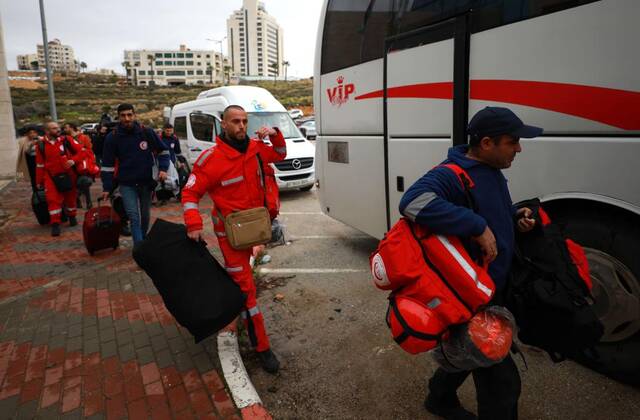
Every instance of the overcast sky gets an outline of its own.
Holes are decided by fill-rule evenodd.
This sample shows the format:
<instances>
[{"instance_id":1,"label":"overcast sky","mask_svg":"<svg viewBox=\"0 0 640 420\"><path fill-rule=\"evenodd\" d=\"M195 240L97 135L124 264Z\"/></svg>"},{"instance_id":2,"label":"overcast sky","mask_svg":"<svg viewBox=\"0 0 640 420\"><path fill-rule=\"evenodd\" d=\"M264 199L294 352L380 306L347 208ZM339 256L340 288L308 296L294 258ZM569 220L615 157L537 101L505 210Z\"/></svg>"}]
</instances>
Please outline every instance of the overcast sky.
<instances>
[{"instance_id":1,"label":"overcast sky","mask_svg":"<svg viewBox=\"0 0 640 420\"><path fill-rule=\"evenodd\" d=\"M88 70L107 68L123 73L121 65L124 49L178 49L180 44L186 44L189 49L200 49L219 50L219 46L206 38L219 39L226 36L226 20L234 10L241 8L243 0L44 0L49 40L57 38L74 49L76 60L87 62ZM266 11L275 18L284 30L284 58L291 63L287 73L292 76L307 77L312 76L317 28L322 0L265 0ZM42 41L38 0L0 0L0 10L3 26L7 65L10 70L17 68L16 55L36 52L36 45ZM226 39L223 52L227 54Z\"/></svg>"}]
</instances>

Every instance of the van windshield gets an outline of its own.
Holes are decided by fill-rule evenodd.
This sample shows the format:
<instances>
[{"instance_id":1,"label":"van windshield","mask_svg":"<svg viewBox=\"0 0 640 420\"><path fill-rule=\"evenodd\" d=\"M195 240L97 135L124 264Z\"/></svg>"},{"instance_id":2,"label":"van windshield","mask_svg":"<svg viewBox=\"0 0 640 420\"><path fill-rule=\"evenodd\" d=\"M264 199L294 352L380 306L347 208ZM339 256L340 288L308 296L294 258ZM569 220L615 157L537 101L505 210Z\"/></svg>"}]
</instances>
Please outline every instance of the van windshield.
<instances>
[{"instance_id":1,"label":"van windshield","mask_svg":"<svg viewBox=\"0 0 640 420\"><path fill-rule=\"evenodd\" d=\"M248 123L247 134L251 137L253 137L258 129L263 126L275 127L279 128L285 138L292 138L303 137L287 112L260 112L258 113L248 113Z\"/></svg>"}]
</instances>

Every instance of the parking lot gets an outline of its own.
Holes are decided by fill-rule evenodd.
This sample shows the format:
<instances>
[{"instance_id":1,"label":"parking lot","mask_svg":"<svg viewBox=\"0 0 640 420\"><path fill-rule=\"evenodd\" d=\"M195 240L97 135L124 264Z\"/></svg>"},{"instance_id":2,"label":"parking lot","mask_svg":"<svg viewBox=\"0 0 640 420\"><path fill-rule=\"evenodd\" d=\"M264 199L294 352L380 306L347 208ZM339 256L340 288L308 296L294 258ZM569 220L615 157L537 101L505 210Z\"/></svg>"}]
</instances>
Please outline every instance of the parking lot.
<instances>
[{"instance_id":1,"label":"parking lot","mask_svg":"<svg viewBox=\"0 0 640 420\"><path fill-rule=\"evenodd\" d=\"M261 398L275 418L354 418L405 419L428 418L423 402L426 390L426 380L437 367L429 355L412 356L402 351L393 341L384 320L386 309L386 294L373 287L368 270L368 256L375 248L378 241L320 213L316 189L306 193L294 192L282 194L281 222L285 225L289 245L268 249L273 261L260 267L262 291L259 299L265 316L273 347L284 365L279 376L264 374L250 353L245 354L245 363ZM554 365L545 354L531 348L524 348L528 368L517 358L523 384L520 411L521 419L625 419L640 418L640 391L612 380L570 361ZM475 391L470 378L459 391L461 400L468 409L475 409Z\"/></svg>"}]
</instances>

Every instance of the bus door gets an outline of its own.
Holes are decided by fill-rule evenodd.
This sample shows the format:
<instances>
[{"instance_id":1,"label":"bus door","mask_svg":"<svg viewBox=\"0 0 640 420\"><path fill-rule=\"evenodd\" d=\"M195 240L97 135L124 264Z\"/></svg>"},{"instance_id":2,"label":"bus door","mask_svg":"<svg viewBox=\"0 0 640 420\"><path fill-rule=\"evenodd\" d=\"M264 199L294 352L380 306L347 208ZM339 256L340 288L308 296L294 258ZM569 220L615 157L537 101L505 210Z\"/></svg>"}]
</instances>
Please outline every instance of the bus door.
<instances>
[{"instance_id":1,"label":"bus door","mask_svg":"<svg viewBox=\"0 0 640 420\"><path fill-rule=\"evenodd\" d=\"M459 142L465 143L464 132L467 115L466 109L461 106L467 104L468 68L464 60L468 60L468 38L466 30L467 16L461 16L386 39L384 69L384 105L385 159L387 182L388 225L392 226L400 216L398 206L403 193L421 176L445 158L454 138Z\"/></svg>"}]
</instances>

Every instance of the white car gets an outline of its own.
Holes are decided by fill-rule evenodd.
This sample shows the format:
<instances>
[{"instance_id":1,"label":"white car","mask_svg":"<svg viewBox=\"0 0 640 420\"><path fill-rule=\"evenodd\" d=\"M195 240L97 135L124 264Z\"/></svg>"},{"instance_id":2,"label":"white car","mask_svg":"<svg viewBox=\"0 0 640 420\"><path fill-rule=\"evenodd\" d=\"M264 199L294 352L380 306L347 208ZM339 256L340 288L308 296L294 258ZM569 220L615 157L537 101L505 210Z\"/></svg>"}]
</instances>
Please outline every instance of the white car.
<instances>
[{"instance_id":1,"label":"white car","mask_svg":"<svg viewBox=\"0 0 640 420\"><path fill-rule=\"evenodd\" d=\"M79 128L82 132L89 132L94 131L99 124L97 123L84 123L86 124L82 124Z\"/></svg>"},{"instance_id":2,"label":"white car","mask_svg":"<svg viewBox=\"0 0 640 420\"><path fill-rule=\"evenodd\" d=\"M298 128L303 135L309 140L315 140L317 135L316 129L315 120L309 120L300 125Z\"/></svg>"},{"instance_id":3,"label":"white car","mask_svg":"<svg viewBox=\"0 0 640 420\"><path fill-rule=\"evenodd\" d=\"M288 112L291 117L291 118L295 119L300 118L304 116L304 113L299 109L292 109L288 111Z\"/></svg>"}]
</instances>

